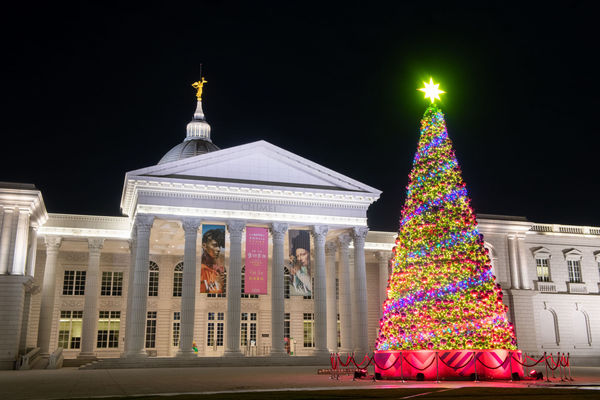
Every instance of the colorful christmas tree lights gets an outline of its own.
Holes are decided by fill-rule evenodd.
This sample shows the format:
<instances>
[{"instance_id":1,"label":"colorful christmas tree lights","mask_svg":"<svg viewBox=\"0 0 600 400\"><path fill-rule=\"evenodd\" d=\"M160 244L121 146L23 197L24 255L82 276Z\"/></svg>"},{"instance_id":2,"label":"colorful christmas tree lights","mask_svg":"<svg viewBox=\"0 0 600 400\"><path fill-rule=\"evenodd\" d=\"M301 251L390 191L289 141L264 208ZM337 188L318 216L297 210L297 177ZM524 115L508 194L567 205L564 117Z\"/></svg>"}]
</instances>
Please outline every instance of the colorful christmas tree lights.
<instances>
[{"instance_id":1,"label":"colorful christmas tree lights","mask_svg":"<svg viewBox=\"0 0 600 400\"><path fill-rule=\"evenodd\" d=\"M502 303L502 291L491 271L491 263L484 245L483 238L478 232L477 223L446 127L444 115L433 103L426 111L421 122L421 136L409 178L406 201L403 207L399 232L391 261L393 270L390 279L376 346L378 350L517 349L513 326L506 318L507 307ZM423 90L433 101L441 92L431 79Z\"/></svg>"}]
</instances>

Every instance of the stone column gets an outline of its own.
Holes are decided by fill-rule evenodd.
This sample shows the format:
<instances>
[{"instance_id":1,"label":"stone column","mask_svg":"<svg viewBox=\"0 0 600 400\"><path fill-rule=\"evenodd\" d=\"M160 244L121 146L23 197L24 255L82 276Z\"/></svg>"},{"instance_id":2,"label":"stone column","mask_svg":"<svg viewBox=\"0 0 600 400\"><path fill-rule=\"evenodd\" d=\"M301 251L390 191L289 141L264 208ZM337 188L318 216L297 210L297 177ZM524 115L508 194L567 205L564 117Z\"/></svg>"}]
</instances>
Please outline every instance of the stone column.
<instances>
[{"instance_id":1,"label":"stone column","mask_svg":"<svg viewBox=\"0 0 600 400\"><path fill-rule=\"evenodd\" d=\"M314 309L315 333L315 355L323 354L327 354L327 320L326 297L326 284L325 261L325 244L328 226L313 226L311 232L314 242L314 257L315 263L312 275L314 278L314 283L312 289Z\"/></svg>"},{"instance_id":2,"label":"stone column","mask_svg":"<svg viewBox=\"0 0 600 400\"><path fill-rule=\"evenodd\" d=\"M354 282L354 295L356 298L357 309L355 310L356 320L356 332L355 351L360 359L369 351L368 336L368 325L366 279L366 270L364 250L365 239L368 231L368 227L354 227L352 233L354 244L354 263L355 267Z\"/></svg>"},{"instance_id":3,"label":"stone column","mask_svg":"<svg viewBox=\"0 0 600 400\"><path fill-rule=\"evenodd\" d=\"M131 319L129 328L131 332L126 332L126 338L127 346L126 357L146 357L147 355L144 349L145 341L145 332L147 305L148 281L150 238L150 233L155 217L151 215L143 215L137 215L134 229L137 229L137 238L133 287L131 309L127 319Z\"/></svg>"},{"instance_id":4,"label":"stone column","mask_svg":"<svg viewBox=\"0 0 600 400\"><path fill-rule=\"evenodd\" d=\"M29 230L29 245L27 258L26 275L29 276L34 277L36 264L37 248L37 239L38 241L37 232L38 228L36 224L36 226L31 226Z\"/></svg>"},{"instance_id":5,"label":"stone column","mask_svg":"<svg viewBox=\"0 0 600 400\"><path fill-rule=\"evenodd\" d=\"M181 324L180 343L179 350L177 354L178 357L197 357L192 347L193 345L194 332L196 292L196 273L197 267L196 254L198 230L201 220L196 218L185 218L182 222L182 226L185 234L184 256L183 280L181 306Z\"/></svg>"},{"instance_id":6,"label":"stone column","mask_svg":"<svg viewBox=\"0 0 600 400\"><path fill-rule=\"evenodd\" d=\"M125 319L125 339L122 357L126 354L129 344L131 329L131 323L133 291L134 283L135 260L137 244L137 228L133 227L131 234L131 238L129 241L130 259L130 263L128 271L128 280L126 296L127 294L127 301Z\"/></svg>"},{"instance_id":7,"label":"stone column","mask_svg":"<svg viewBox=\"0 0 600 400\"><path fill-rule=\"evenodd\" d=\"M517 247L516 240L516 236L513 234L507 236L508 244L508 251L510 268L511 286L512 289L519 289L518 263Z\"/></svg>"},{"instance_id":8,"label":"stone column","mask_svg":"<svg viewBox=\"0 0 600 400\"><path fill-rule=\"evenodd\" d=\"M349 249L349 244L352 238L347 234L338 235L339 261L339 269L338 273L339 279L339 305L340 313L341 335L341 345L340 352L349 353L353 351L354 347L352 324L352 288L350 280Z\"/></svg>"},{"instance_id":9,"label":"stone column","mask_svg":"<svg viewBox=\"0 0 600 400\"><path fill-rule=\"evenodd\" d=\"M517 235L517 248L519 261L520 283L522 289L530 290L531 286L528 271L527 257L526 253L525 236L523 235Z\"/></svg>"},{"instance_id":10,"label":"stone column","mask_svg":"<svg viewBox=\"0 0 600 400\"><path fill-rule=\"evenodd\" d=\"M47 356L50 352L50 340L52 324L54 317L55 294L56 268L59 249L61 242L61 237L45 236L46 248L46 256L41 298L40 313L38 331L38 345L41 354Z\"/></svg>"},{"instance_id":11,"label":"stone column","mask_svg":"<svg viewBox=\"0 0 600 400\"><path fill-rule=\"evenodd\" d=\"M271 231L273 242L271 273L271 318L271 333L272 339L271 352L271 356L277 356L287 354L284 347L284 258L284 247L285 235L288 229L288 225L283 223L272 223L271 227Z\"/></svg>"},{"instance_id":12,"label":"stone column","mask_svg":"<svg viewBox=\"0 0 600 400\"><path fill-rule=\"evenodd\" d=\"M383 315L383 304L387 298L387 289L389 277L389 261L391 257L391 253L387 251L377 251L375 255L379 265L379 303L380 305L379 310L379 314L381 318Z\"/></svg>"},{"instance_id":13,"label":"stone column","mask_svg":"<svg viewBox=\"0 0 600 400\"><path fill-rule=\"evenodd\" d=\"M227 297L226 338L225 356L241 356L240 345L241 291L241 278L242 248L241 243L245 225L245 221L236 220L227 222L227 228L230 235L230 249L229 266L227 270L226 297Z\"/></svg>"},{"instance_id":14,"label":"stone column","mask_svg":"<svg viewBox=\"0 0 600 400\"><path fill-rule=\"evenodd\" d=\"M15 210L10 208L4 208L3 212L2 229L0 235L0 275L4 275L8 274L9 268L9 259L10 247L12 239L13 214Z\"/></svg>"},{"instance_id":15,"label":"stone column","mask_svg":"<svg viewBox=\"0 0 600 400\"><path fill-rule=\"evenodd\" d=\"M326 301L327 333L327 347L330 352L337 352L338 348L337 343L337 310L336 287L336 257L337 243L335 242L331 241L326 243L325 247L326 269Z\"/></svg>"},{"instance_id":16,"label":"stone column","mask_svg":"<svg viewBox=\"0 0 600 400\"><path fill-rule=\"evenodd\" d=\"M104 238L88 238L89 257L88 266L86 274L85 293L85 300L82 324L81 350L79 358L95 358L94 348L97 337L97 325L99 317L98 308L99 284L99 268L101 252L104 242Z\"/></svg>"},{"instance_id":17,"label":"stone column","mask_svg":"<svg viewBox=\"0 0 600 400\"><path fill-rule=\"evenodd\" d=\"M12 266L10 271L11 275L25 275L29 231L30 213L28 209L20 209L19 212L17 222Z\"/></svg>"}]
</instances>

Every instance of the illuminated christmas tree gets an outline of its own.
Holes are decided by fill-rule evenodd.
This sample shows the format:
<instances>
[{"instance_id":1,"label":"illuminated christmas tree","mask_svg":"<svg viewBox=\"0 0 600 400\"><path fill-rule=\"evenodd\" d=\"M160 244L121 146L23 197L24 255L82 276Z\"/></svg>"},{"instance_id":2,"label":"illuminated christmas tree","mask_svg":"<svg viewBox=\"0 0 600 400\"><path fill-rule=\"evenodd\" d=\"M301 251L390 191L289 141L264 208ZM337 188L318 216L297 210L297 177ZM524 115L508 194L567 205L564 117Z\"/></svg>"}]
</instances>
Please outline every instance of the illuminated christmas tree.
<instances>
[{"instance_id":1,"label":"illuminated christmas tree","mask_svg":"<svg viewBox=\"0 0 600 400\"><path fill-rule=\"evenodd\" d=\"M421 121L420 139L409 178L406 201L402 209L399 232L391 261L393 270L390 279L376 346L378 350L469 349L517 349L513 326L506 318L507 307L502 303L502 292L491 271L491 263L483 242L483 236L479 234L476 219L447 130L444 115L433 102L442 93L431 79L423 90L432 101Z\"/></svg>"}]
</instances>

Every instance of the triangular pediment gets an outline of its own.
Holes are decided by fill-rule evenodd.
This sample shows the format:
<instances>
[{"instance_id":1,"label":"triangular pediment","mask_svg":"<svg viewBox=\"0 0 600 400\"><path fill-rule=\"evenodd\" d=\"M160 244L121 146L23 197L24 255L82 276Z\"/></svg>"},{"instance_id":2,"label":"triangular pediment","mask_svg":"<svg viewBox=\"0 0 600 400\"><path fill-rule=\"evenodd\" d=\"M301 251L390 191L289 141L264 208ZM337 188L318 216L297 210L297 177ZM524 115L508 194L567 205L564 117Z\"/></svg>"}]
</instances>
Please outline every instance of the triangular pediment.
<instances>
[{"instance_id":1,"label":"triangular pediment","mask_svg":"<svg viewBox=\"0 0 600 400\"><path fill-rule=\"evenodd\" d=\"M217 182L233 184L238 183L284 187L319 189L339 191L366 192L379 195L380 191L264 141L259 141L248 144L222 150L129 172L128 177L141 177L171 179L177 180Z\"/></svg>"}]
</instances>

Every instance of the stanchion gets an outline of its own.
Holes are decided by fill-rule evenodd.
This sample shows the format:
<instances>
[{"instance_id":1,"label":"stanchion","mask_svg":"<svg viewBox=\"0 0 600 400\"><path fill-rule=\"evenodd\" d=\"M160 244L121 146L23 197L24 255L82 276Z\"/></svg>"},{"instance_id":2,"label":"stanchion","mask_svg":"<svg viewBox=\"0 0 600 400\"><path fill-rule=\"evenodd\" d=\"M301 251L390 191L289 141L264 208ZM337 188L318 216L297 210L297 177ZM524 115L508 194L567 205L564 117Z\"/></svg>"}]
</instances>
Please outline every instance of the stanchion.
<instances>
[{"instance_id":1,"label":"stanchion","mask_svg":"<svg viewBox=\"0 0 600 400\"><path fill-rule=\"evenodd\" d=\"M403 377L403 353L401 350L400 355L400 366L401 382L404 383L406 382Z\"/></svg>"},{"instance_id":2,"label":"stanchion","mask_svg":"<svg viewBox=\"0 0 600 400\"><path fill-rule=\"evenodd\" d=\"M552 374L552 378L554 379L556 378L555 374L556 368L551 368ZM554 365L555 365L552 353L550 355L550 359L554 367Z\"/></svg>"},{"instance_id":3,"label":"stanchion","mask_svg":"<svg viewBox=\"0 0 600 400\"><path fill-rule=\"evenodd\" d=\"M510 382L513 382L513 378L512 363L512 359L513 355L511 351L509 351L509 359L510 377Z\"/></svg>"},{"instance_id":4,"label":"stanchion","mask_svg":"<svg viewBox=\"0 0 600 400\"><path fill-rule=\"evenodd\" d=\"M473 352L474 362L475 374L475 378L474 382L479 382L479 380L477 370L477 353L475 352Z\"/></svg>"},{"instance_id":5,"label":"stanchion","mask_svg":"<svg viewBox=\"0 0 600 400\"><path fill-rule=\"evenodd\" d=\"M546 377L546 381L549 382L550 382L550 380L548 374L548 362L546 354L546 352L544 352L545 369L546 373L545 375Z\"/></svg>"},{"instance_id":6,"label":"stanchion","mask_svg":"<svg viewBox=\"0 0 600 400\"><path fill-rule=\"evenodd\" d=\"M440 383L439 376L439 355L437 349L435 353L436 357L436 383Z\"/></svg>"},{"instance_id":7,"label":"stanchion","mask_svg":"<svg viewBox=\"0 0 600 400\"><path fill-rule=\"evenodd\" d=\"M570 353L567 353L567 359L566 361L568 366L569 372L569 380L571 381L575 380L572 377L571 373L570 358Z\"/></svg>"}]
</instances>

